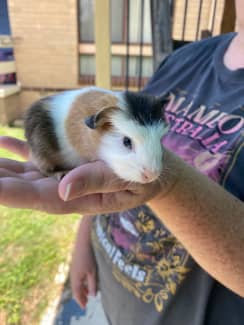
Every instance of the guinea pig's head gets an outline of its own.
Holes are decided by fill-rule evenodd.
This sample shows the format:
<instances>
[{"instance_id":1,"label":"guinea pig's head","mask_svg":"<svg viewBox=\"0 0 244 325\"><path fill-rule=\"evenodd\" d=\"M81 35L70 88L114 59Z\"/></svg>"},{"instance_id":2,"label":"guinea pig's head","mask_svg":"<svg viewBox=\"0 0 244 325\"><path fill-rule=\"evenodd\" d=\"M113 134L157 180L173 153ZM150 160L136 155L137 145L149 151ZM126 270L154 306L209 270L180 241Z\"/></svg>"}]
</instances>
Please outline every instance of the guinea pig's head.
<instances>
[{"instance_id":1,"label":"guinea pig's head","mask_svg":"<svg viewBox=\"0 0 244 325\"><path fill-rule=\"evenodd\" d=\"M102 108L98 113L87 118L85 123L92 129L97 130L102 129L98 152L98 157L107 163L118 176L126 181L144 183L152 182L160 176L163 168L163 148L161 144L161 140L168 128L163 115L163 108L168 101L167 97L158 97L141 93L126 92L118 93L118 103L114 106Z\"/></svg>"}]
</instances>

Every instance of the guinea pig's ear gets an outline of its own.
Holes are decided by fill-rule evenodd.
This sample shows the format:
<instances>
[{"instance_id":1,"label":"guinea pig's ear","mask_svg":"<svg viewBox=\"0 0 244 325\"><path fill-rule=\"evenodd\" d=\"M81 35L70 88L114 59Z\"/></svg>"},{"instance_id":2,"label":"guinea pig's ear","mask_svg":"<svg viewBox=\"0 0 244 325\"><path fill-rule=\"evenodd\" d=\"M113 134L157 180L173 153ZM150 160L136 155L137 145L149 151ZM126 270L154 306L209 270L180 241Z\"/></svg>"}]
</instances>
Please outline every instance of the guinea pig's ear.
<instances>
[{"instance_id":1,"label":"guinea pig's ear","mask_svg":"<svg viewBox=\"0 0 244 325\"><path fill-rule=\"evenodd\" d=\"M107 127L110 125L111 125L111 120L110 118L112 111L120 109L117 107L104 107L97 113L88 117L85 119L85 123L89 128L94 129L100 128Z\"/></svg>"},{"instance_id":2,"label":"guinea pig's ear","mask_svg":"<svg viewBox=\"0 0 244 325\"><path fill-rule=\"evenodd\" d=\"M85 119L85 123L89 128L94 129L96 128L96 124L95 119L96 119L96 115L92 115L90 116Z\"/></svg>"}]
</instances>

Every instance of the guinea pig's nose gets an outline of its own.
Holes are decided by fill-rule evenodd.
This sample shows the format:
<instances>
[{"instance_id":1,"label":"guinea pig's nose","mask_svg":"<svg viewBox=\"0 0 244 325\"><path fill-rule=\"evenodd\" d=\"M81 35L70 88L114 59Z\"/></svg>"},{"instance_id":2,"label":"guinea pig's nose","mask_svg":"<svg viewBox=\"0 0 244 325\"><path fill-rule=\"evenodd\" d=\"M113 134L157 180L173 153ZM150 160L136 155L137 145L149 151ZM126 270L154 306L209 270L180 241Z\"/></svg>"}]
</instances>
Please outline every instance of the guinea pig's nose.
<instances>
[{"instance_id":1,"label":"guinea pig's nose","mask_svg":"<svg viewBox=\"0 0 244 325\"><path fill-rule=\"evenodd\" d=\"M155 173L151 171L146 168L143 168L142 171L142 178L144 182L149 182L153 181L156 177L156 174Z\"/></svg>"}]
</instances>

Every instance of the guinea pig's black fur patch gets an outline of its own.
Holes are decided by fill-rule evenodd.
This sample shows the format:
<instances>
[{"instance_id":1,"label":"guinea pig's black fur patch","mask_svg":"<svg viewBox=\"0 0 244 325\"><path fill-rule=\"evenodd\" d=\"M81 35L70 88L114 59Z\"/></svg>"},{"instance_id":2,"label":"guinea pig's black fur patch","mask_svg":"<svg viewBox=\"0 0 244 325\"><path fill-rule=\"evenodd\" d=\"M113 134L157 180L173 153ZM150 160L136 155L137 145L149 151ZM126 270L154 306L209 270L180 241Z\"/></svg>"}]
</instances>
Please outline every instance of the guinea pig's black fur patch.
<instances>
[{"instance_id":1,"label":"guinea pig's black fur patch","mask_svg":"<svg viewBox=\"0 0 244 325\"><path fill-rule=\"evenodd\" d=\"M131 116L140 124L145 126L145 125L157 123L160 121L164 120L163 113L163 107L168 101L166 97L162 100L162 99L155 96L143 93L138 93L126 91L124 97L128 105L128 110Z\"/></svg>"},{"instance_id":2,"label":"guinea pig's black fur patch","mask_svg":"<svg viewBox=\"0 0 244 325\"><path fill-rule=\"evenodd\" d=\"M48 111L48 107L50 104L51 96L46 98L41 99L33 104L27 112L25 116L24 124L25 128L25 135L33 150L42 153L49 154L55 151L55 152L59 150L59 146L57 137L55 131L54 123Z\"/></svg>"}]
</instances>

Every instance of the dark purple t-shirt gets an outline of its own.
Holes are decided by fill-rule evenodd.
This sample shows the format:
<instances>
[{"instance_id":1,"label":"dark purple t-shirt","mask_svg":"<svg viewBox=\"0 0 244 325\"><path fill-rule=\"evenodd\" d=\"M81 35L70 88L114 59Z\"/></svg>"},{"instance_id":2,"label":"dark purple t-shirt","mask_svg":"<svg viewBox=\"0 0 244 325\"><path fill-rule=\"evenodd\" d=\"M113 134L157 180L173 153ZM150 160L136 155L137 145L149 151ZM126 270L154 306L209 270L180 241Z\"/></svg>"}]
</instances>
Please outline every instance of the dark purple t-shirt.
<instances>
[{"instance_id":1,"label":"dark purple t-shirt","mask_svg":"<svg viewBox=\"0 0 244 325\"><path fill-rule=\"evenodd\" d=\"M244 300L219 284L198 266L181 244L165 227L147 207L139 208L121 213L97 217L95 221L93 239L100 270L99 274L105 311L112 324L121 325L164 325L239 325L244 324ZM163 140L163 145L201 172L220 184L241 200L244 201L244 69L233 71L228 70L223 63L223 55L235 34L229 34L190 44L180 49L171 55L162 63L144 91L155 95L170 94L170 102L165 108L165 116L170 125L170 130ZM124 307L119 309L119 305Z\"/></svg>"}]
</instances>

